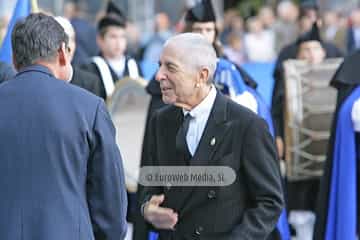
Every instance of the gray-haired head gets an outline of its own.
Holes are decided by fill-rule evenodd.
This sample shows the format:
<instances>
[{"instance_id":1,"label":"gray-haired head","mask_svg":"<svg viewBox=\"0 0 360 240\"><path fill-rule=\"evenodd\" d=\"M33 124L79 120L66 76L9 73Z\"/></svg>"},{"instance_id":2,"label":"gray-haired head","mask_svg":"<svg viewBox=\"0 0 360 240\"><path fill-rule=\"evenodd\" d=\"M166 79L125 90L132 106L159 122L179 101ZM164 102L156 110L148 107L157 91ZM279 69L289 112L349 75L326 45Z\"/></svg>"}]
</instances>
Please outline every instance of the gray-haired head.
<instances>
[{"instance_id":1,"label":"gray-haired head","mask_svg":"<svg viewBox=\"0 0 360 240\"><path fill-rule=\"evenodd\" d=\"M197 71L204 67L208 68L209 72L208 84L212 83L212 81L216 68L217 60L217 56L214 48L212 44L208 42L206 38L202 34L196 33L183 33L174 36L168 39L165 43L164 47L170 46L175 47L180 54L179 54L183 61L189 65L196 68Z\"/></svg>"},{"instance_id":2,"label":"gray-haired head","mask_svg":"<svg viewBox=\"0 0 360 240\"><path fill-rule=\"evenodd\" d=\"M63 43L67 46L68 44L68 37L63 28L53 17L40 13L33 13L24 19L17 22L12 32L12 47L14 62L17 69L19 69L34 64L39 60L52 62L54 60Z\"/></svg>"},{"instance_id":3,"label":"gray-haired head","mask_svg":"<svg viewBox=\"0 0 360 240\"><path fill-rule=\"evenodd\" d=\"M67 18L60 16L55 16L54 18L63 28L65 32L69 37L69 38L74 37L75 37L75 31L71 23Z\"/></svg>"},{"instance_id":4,"label":"gray-haired head","mask_svg":"<svg viewBox=\"0 0 360 240\"><path fill-rule=\"evenodd\" d=\"M74 55L76 46L75 31L71 23L68 19L61 16L57 16L53 18L63 27L63 28L66 34L68 35L69 41L68 46L69 44L70 52L71 60L72 60Z\"/></svg>"}]
</instances>

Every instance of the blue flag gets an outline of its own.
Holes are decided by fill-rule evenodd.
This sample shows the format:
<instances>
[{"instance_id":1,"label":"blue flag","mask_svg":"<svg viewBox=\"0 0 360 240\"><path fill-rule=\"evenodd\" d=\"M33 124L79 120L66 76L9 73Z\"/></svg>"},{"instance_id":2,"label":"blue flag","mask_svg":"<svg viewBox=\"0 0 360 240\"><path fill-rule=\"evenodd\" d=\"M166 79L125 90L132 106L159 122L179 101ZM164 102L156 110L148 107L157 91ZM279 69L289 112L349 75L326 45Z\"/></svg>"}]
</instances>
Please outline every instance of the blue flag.
<instances>
[{"instance_id":1,"label":"blue flag","mask_svg":"<svg viewBox=\"0 0 360 240\"><path fill-rule=\"evenodd\" d=\"M228 93L222 91L223 93L228 94L232 91L235 95L243 93L246 89L246 86L240 74L234 65L234 64L225 59L221 58L219 58L217 63L214 80L215 80L215 84L220 84L228 88Z\"/></svg>"},{"instance_id":2,"label":"blue flag","mask_svg":"<svg viewBox=\"0 0 360 240\"><path fill-rule=\"evenodd\" d=\"M158 240L159 234L155 232L153 232L151 231L148 236L148 240Z\"/></svg>"},{"instance_id":3,"label":"blue flag","mask_svg":"<svg viewBox=\"0 0 360 240\"><path fill-rule=\"evenodd\" d=\"M2 45L0 49L0 60L7 63L12 65L12 57L11 38L11 34L14 27L14 26L18 20L25 17L29 15L31 11L31 4L30 0L18 0L15 7L14 11L8 26L7 32L3 41Z\"/></svg>"},{"instance_id":4,"label":"blue flag","mask_svg":"<svg viewBox=\"0 0 360 240\"><path fill-rule=\"evenodd\" d=\"M356 240L357 231L356 227L357 221L357 205L357 178L356 173L357 169L355 133L351 117L351 113L354 102L360 98L360 87L357 87L347 98L342 105L339 111L338 119L336 125L336 131L333 158L333 166L331 172L331 179L327 220L325 236L325 240L340 240L344 239L349 240Z\"/></svg>"},{"instance_id":5,"label":"blue flag","mask_svg":"<svg viewBox=\"0 0 360 240\"><path fill-rule=\"evenodd\" d=\"M271 107L272 95L274 86L274 82L273 73L275 65L275 63L274 62L268 63L260 63L253 62L249 63L246 63L240 66L256 81L258 85L256 90L262 97L269 109Z\"/></svg>"}]
</instances>

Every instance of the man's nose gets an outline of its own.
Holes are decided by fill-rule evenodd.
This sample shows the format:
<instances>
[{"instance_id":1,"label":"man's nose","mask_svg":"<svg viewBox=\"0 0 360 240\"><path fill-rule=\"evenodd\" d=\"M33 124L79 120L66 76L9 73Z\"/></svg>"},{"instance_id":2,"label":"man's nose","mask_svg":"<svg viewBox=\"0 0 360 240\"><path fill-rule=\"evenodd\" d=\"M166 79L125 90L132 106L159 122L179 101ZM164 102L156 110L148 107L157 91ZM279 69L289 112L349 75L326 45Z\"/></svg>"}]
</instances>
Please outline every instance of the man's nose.
<instances>
[{"instance_id":1,"label":"man's nose","mask_svg":"<svg viewBox=\"0 0 360 240\"><path fill-rule=\"evenodd\" d=\"M160 69L158 69L155 77L156 81L160 82L161 80L165 78L165 76L163 72L161 67L158 68Z\"/></svg>"}]
</instances>

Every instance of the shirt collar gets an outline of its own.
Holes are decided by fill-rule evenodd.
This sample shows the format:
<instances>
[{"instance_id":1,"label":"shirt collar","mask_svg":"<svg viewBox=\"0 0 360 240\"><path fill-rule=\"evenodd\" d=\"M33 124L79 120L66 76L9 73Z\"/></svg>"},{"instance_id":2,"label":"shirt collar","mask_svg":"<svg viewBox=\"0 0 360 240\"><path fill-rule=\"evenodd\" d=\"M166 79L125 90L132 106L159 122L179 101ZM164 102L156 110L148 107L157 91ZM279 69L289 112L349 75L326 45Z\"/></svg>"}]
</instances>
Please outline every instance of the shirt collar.
<instances>
[{"instance_id":1,"label":"shirt collar","mask_svg":"<svg viewBox=\"0 0 360 240\"><path fill-rule=\"evenodd\" d=\"M209 93L196 107L195 107L190 111L183 109L183 112L184 116L189 113L192 117L196 118L205 114L211 113L210 112L211 110L215 101L216 96L217 92L213 84Z\"/></svg>"}]
</instances>

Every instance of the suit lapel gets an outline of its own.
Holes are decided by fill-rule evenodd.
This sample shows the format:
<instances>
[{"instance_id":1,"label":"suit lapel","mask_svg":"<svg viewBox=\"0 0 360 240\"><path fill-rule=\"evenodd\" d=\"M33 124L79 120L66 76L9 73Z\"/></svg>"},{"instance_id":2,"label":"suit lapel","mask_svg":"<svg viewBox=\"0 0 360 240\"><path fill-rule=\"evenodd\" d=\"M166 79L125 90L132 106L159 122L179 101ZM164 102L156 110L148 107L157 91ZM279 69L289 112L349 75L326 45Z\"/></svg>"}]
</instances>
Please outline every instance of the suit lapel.
<instances>
[{"instance_id":1,"label":"suit lapel","mask_svg":"<svg viewBox=\"0 0 360 240\"><path fill-rule=\"evenodd\" d=\"M171 112L165 117L165 121L159 126L167 132L163 132L164 142L164 146L167 146L165 150L167 154L165 155L170 156L166 159L164 160L167 162L163 162L160 164L165 165L186 166L187 164L184 160L184 159L177 157L181 154L176 151L176 137L178 130L180 127L182 123L184 117L181 109L176 107L174 107L172 112Z\"/></svg>"},{"instance_id":2,"label":"suit lapel","mask_svg":"<svg viewBox=\"0 0 360 240\"><path fill-rule=\"evenodd\" d=\"M217 92L217 96L214 103L213 108L211 112L205 128L202 136L193 158L190 163L191 166L200 166L207 165L211 159L217 148L222 141L224 135L225 135L227 127L226 122L227 100L225 96Z\"/></svg>"},{"instance_id":3,"label":"suit lapel","mask_svg":"<svg viewBox=\"0 0 360 240\"><path fill-rule=\"evenodd\" d=\"M182 123L184 117L181 109L174 106L172 111L164 117L164 121L161 122L159 126L162 130L161 136L163 140L161 145L165 146L163 150L166 157L160 163L161 166L184 166L188 165L184 158L181 158L182 153L178 153L176 149L176 136L179 129ZM164 201L163 206L169 207L177 211L179 210L179 204L178 199L181 199L183 196L183 187L170 187L172 188L164 187L164 192L165 191L167 196Z\"/></svg>"},{"instance_id":4,"label":"suit lapel","mask_svg":"<svg viewBox=\"0 0 360 240\"><path fill-rule=\"evenodd\" d=\"M212 109L201 139L197 148L195 154L191 160L190 166L206 166L211 160L218 147L221 143L228 129L228 125L226 124L227 116L227 100L225 96L219 93L218 92ZM182 192L182 196L177 200L180 211L180 217L185 212L186 212L190 205L188 204L190 199L192 195L192 191L197 187L184 187Z\"/></svg>"}]
</instances>

